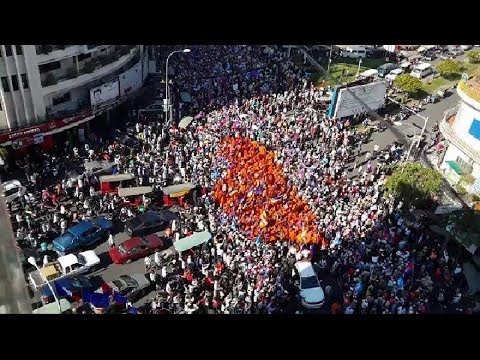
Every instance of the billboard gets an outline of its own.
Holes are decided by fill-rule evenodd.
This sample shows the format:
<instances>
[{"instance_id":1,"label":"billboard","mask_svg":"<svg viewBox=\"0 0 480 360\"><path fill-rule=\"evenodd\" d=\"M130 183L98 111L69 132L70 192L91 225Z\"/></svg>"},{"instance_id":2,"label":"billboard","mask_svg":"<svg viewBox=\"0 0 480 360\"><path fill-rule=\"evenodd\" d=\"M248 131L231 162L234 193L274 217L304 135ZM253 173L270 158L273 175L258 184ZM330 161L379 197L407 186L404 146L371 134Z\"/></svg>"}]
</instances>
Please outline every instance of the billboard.
<instances>
[{"instance_id":1,"label":"billboard","mask_svg":"<svg viewBox=\"0 0 480 360\"><path fill-rule=\"evenodd\" d=\"M331 108L329 112L330 117L339 118L347 117L353 115L376 110L384 106L385 99L387 88L386 82L380 81L363 85L359 85L350 87L340 88L336 90L332 99Z\"/></svg>"},{"instance_id":2,"label":"billboard","mask_svg":"<svg viewBox=\"0 0 480 360\"><path fill-rule=\"evenodd\" d=\"M99 107L103 105L111 102L115 100L119 97L119 83L118 78L112 81L90 90L90 95L91 105L92 109Z\"/></svg>"},{"instance_id":3,"label":"billboard","mask_svg":"<svg viewBox=\"0 0 480 360\"><path fill-rule=\"evenodd\" d=\"M142 64L143 63L139 62L131 68L125 72L119 75L120 93L121 98L129 93L134 92L142 87L143 83L142 78Z\"/></svg>"}]
</instances>

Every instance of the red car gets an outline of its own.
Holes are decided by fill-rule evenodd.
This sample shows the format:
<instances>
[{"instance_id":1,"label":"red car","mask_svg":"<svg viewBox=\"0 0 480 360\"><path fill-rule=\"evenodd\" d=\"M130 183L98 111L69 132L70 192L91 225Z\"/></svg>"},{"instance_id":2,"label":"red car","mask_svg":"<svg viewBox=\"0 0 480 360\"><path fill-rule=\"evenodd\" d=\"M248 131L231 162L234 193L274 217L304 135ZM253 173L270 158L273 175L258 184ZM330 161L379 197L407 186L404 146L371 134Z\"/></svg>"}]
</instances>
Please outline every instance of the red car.
<instances>
[{"instance_id":1,"label":"red car","mask_svg":"<svg viewBox=\"0 0 480 360\"><path fill-rule=\"evenodd\" d=\"M110 257L114 263L119 264L129 263L140 258L143 258L152 254L157 250L163 250L165 246L165 239L161 238L154 234L151 234L143 237L134 237L125 241L119 245L111 248L109 252Z\"/></svg>"}]
</instances>

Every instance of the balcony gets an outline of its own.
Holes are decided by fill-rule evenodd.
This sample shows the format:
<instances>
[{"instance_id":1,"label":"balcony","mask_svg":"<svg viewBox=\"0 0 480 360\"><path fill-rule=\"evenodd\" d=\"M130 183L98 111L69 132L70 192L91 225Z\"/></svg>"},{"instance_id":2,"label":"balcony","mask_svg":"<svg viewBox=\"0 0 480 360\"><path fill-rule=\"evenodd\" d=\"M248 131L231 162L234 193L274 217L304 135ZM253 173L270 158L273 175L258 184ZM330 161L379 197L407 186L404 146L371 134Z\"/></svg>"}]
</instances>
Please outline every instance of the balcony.
<instances>
[{"instance_id":1,"label":"balcony","mask_svg":"<svg viewBox=\"0 0 480 360\"><path fill-rule=\"evenodd\" d=\"M100 58L100 60L91 60L85 63L77 77L76 69L69 69L62 77L48 76L42 82L42 95L44 96L48 94L60 92L67 90L74 87L78 87L84 85L89 82L99 79L117 70L132 60L138 58L139 54L139 47L135 47L127 51L123 50L112 53Z\"/></svg>"},{"instance_id":2,"label":"balcony","mask_svg":"<svg viewBox=\"0 0 480 360\"><path fill-rule=\"evenodd\" d=\"M58 61L62 59L71 57L76 56L83 53L83 45L68 45L64 46L48 45L37 45L37 62L39 65L47 63L54 61ZM46 49L44 48L39 48L40 46L47 47Z\"/></svg>"},{"instance_id":3,"label":"balcony","mask_svg":"<svg viewBox=\"0 0 480 360\"><path fill-rule=\"evenodd\" d=\"M475 162L480 165L480 150L476 149L470 145L462 139L457 134L452 127L455 119L455 115L458 109L458 106L445 112L444 121L440 122L439 128L444 137L462 151Z\"/></svg>"}]
</instances>

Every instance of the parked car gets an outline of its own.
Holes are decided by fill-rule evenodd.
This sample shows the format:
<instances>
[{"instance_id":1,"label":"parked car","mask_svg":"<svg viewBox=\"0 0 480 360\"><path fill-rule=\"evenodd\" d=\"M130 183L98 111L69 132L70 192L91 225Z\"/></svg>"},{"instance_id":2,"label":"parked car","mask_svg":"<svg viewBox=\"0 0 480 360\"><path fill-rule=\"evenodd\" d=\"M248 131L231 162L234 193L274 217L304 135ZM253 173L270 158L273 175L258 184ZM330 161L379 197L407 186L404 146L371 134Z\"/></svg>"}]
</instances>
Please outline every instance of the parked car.
<instances>
[{"instance_id":1,"label":"parked car","mask_svg":"<svg viewBox=\"0 0 480 360\"><path fill-rule=\"evenodd\" d=\"M120 143L121 144L129 148L134 149L138 149L141 145L141 144L139 140L124 133L116 129L114 132L114 139Z\"/></svg>"},{"instance_id":2,"label":"parked car","mask_svg":"<svg viewBox=\"0 0 480 360\"><path fill-rule=\"evenodd\" d=\"M429 51L425 53L423 58L424 58L425 61L433 61L437 57L435 53L431 51Z\"/></svg>"},{"instance_id":3,"label":"parked car","mask_svg":"<svg viewBox=\"0 0 480 360\"><path fill-rule=\"evenodd\" d=\"M18 180L8 180L10 181L6 181L1 185L0 190L0 194L5 198L5 202L7 203L11 202L20 197L24 195L26 191L26 187L22 186L21 182Z\"/></svg>"},{"instance_id":4,"label":"parked car","mask_svg":"<svg viewBox=\"0 0 480 360\"><path fill-rule=\"evenodd\" d=\"M471 49L473 46L471 45L460 45L460 47L463 51L467 51Z\"/></svg>"},{"instance_id":5,"label":"parked car","mask_svg":"<svg viewBox=\"0 0 480 360\"><path fill-rule=\"evenodd\" d=\"M53 240L52 244L55 251L60 255L64 255L70 253L83 247L89 246L106 237L112 226L112 222L102 217L99 217L92 221L83 221L65 231L65 233Z\"/></svg>"},{"instance_id":6,"label":"parked car","mask_svg":"<svg viewBox=\"0 0 480 360\"><path fill-rule=\"evenodd\" d=\"M453 53L449 51L445 51L447 52L443 52L439 57L441 60L453 59L455 57Z\"/></svg>"},{"instance_id":7,"label":"parked car","mask_svg":"<svg viewBox=\"0 0 480 360\"><path fill-rule=\"evenodd\" d=\"M91 282L87 277L83 275L78 276L68 277L54 281L54 285L56 285L52 287L57 297L61 298L62 295L58 294L57 287L61 288L67 295L63 297L72 302L77 301L82 298L83 290L86 289L93 289L93 286ZM46 304L56 301L49 287L45 285L41 288L41 292L42 302Z\"/></svg>"},{"instance_id":8,"label":"parked car","mask_svg":"<svg viewBox=\"0 0 480 360\"><path fill-rule=\"evenodd\" d=\"M300 296L302 305L306 308L320 308L324 303L325 298L324 293L317 276L310 261L300 261L295 264L295 270L298 275L299 279L299 284Z\"/></svg>"},{"instance_id":9,"label":"parked car","mask_svg":"<svg viewBox=\"0 0 480 360\"><path fill-rule=\"evenodd\" d=\"M455 57L456 57L460 56L464 54L464 51L460 48L456 48L451 50L450 49L450 53Z\"/></svg>"},{"instance_id":10,"label":"parked car","mask_svg":"<svg viewBox=\"0 0 480 360\"><path fill-rule=\"evenodd\" d=\"M157 250L162 250L166 248L166 239L160 237L155 234L151 234L144 237L133 237L110 249L109 253L110 257L114 263L119 264L129 263L132 261L151 255Z\"/></svg>"},{"instance_id":11,"label":"parked car","mask_svg":"<svg viewBox=\"0 0 480 360\"><path fill-rule=\"evenodd\" d=\"M110 161L104 160L101 161L95 160L91 161L87 161L84 163L85 171L86 173L94 175L108 175L112 174L112 170L115 164L115 163Z\"/></svg>"},{"instance_id":12,"label":"parked car","mask_svg":"<svg viewBox=\"0 0 480 360\"><path fill-rule=\"evenodd\" d=\"M59 257L56 261L45 264L42 268L33 271L28 274L29 281L33 289L38 289L46 284L47 281L56 281L68 277L85 273L90 269L100 263L100 259L92 249L87 251L81 252L77 255L69 254Z\"/></svg>"},{"instance_id":13,"label":"parked car","mask_svg":"<svg viewBox=\"0 0 480 360\"><path fill-rule=\"evenodd\" d=\"M118 293L122 296L133 302L143 295L149 290L151 286L151 282L147 279L145 275L138 273L139 274L122 275L108 283L108 285L114 292Z\"/></svg>"},{"instance_id":14,"label":"parked car","mask_svg":"<svg viewBox=\"0 0 480 360\"><path fill-rule=\"evenodd\" d=\"M166 210L157 212L153 211L149 211L143 214L138 215L134 218L126 222L126 231L129 235L134 236L138 236L146 234L150 234L156 232L164 230L168 227L171 221L178 219L178 215L173 212Z\"/></svg>"},{"instance_id":15,"label":"parked car","mask_svg":"<svg viewBox=\"0 0 480 360\"><path fill-rule=\"evenodd\" d=\"M385 49L375 48L367 48L366 57L368 58L372 58L376 59L385 57L386 51Z\"/></svg>"},{"instance_id":16,"label":"parked car","mask_svg":"<svg viewBox=\"0 0 480 360\"><path fill-rule=\"evenodd\" d=\"M385 79L390 81L394 81L397 76L405 72L404 71L402 68L398 68L393 70L389 73L389 74L385 76Z\"/></svg>"}]
</instances>

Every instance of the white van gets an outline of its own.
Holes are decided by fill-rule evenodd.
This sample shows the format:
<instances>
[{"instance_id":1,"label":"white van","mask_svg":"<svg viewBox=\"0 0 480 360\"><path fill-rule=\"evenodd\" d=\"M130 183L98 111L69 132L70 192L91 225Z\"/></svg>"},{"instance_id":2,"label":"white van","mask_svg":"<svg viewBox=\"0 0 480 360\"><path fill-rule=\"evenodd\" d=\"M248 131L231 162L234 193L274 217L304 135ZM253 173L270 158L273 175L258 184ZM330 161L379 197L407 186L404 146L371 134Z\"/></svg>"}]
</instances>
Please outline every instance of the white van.
<instances>
[{"instance_id":1,"label":"white van","mask_svg":"<svg viewBox=\"0 0 480 360\"><path fill-rule=\"evenodd\" d=\"M40 307L32 311L32 314L60 314L71 309L71 304L66 299L62 298L63 299L59 299L59 303L55 302L50 303ZM60 303L60 307L59 309L59 305Z\"/></svg>"},{"instance_id":2,"label":"white van","mask_svg":"<svg viewBox=\"0 0 480 360\"><path fill-rule=\"evenodd\" d=\"M295 265L295 269L298 274L300 283L299 286L301 301L303 307L312 309L316 308L320 308L324 303L325 298L324 293L317 276L310 261L298 261Z\"/></svg>"},{"instance_id":3,"label":"white van","mask_svg":"<svg viewBox=\"0 0 480 360\"><path fill-rule=\"evenodd\" d=\"M413 68L411 75L416 78L421 79L433 73L433 68L431 64L427 63L421 63Z\"/></svg>"},{"instance_id":4,"label":"white van","mask_svg":"<svg viewBox=\"0 0 480 360\"><path fill-rule=\"evenodd\" d=\"M358 47L360 48L353 48L347 47L347 48L340 53L340 54L342 57L353 58L357 59L360 58L365 58L367 53L366 49L364 48Z\"/></svg>"}]
</instances>

